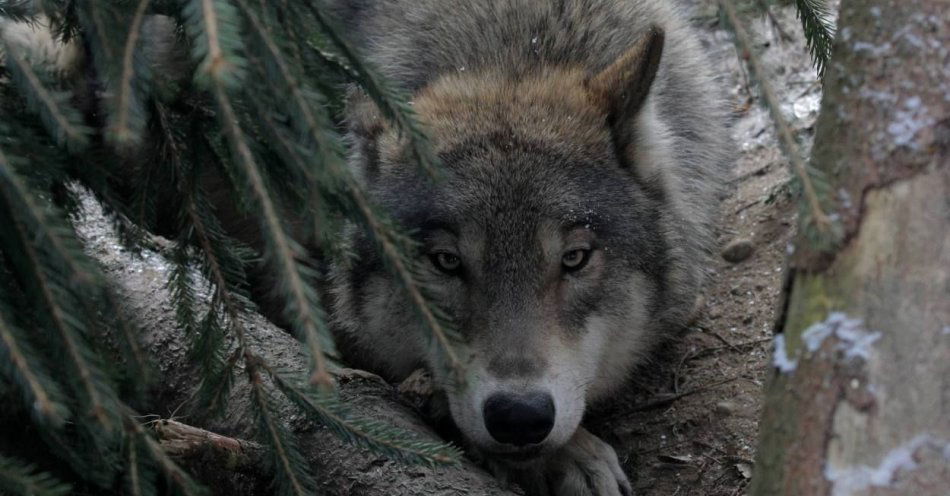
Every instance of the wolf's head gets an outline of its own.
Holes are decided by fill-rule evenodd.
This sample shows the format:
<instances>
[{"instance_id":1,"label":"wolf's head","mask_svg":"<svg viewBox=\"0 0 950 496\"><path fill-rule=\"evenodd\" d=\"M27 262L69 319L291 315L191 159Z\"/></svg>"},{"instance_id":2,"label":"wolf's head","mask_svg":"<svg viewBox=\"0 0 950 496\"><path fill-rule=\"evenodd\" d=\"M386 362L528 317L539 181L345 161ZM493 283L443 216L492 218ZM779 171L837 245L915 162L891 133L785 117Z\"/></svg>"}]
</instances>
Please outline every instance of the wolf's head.
<instances>
[{"instance_id":1,"label":"wolf's head","mask_svg":"<svg viewBox=\"0 0 950 496\"><path fill-rule=\"evenodd\" d=\"M573 436L588 403L614 388L655 338L669 262L660 220L663 185L657 165L665 160L664 132L656 126L649 96L660 62L664 35L655 29L611 65L593 74L578 67L532 67L462 72L442 76L415 95L414 108L427 127L444 168L444 179L434 183L422 177L410 160L405 141L379 117L374 107L365 101L352 104L351 125L357 140L354 161L373 198L406 227L418 233L425 270L422 276L438 305L449 315L465 341L461 354L467 367L466 387L446 389L453 418L467 438L485 451L521 457L556 448ZM368 240L358 236L354 246L362 258L337 279L337 299L343 322L376 362L397 377L427 363L441 383L447 382L425 342L418 320L399 283L386 272Z\"/></svg>"}]
</instances>

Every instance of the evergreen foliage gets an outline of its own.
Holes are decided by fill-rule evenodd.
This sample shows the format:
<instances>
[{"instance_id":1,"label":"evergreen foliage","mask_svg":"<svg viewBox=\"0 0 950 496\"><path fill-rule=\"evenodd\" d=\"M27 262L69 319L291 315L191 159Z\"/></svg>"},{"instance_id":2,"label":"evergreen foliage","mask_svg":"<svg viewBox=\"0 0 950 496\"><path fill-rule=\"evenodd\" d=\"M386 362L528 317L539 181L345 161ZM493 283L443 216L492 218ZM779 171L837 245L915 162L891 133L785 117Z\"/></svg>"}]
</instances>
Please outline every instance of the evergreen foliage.
<instances>
[{"instance_id":1,"label":"evergreen foliage","mask_svg":"<svg viewBox=\"0 0 950 496\"><path fill-rule=\"evenodd\" d=\"M795 179L793 183L801 193L800 224L804 235L810 239L816 248L825 250L834 246L840 241L842 234L841 225L834 216L827 214L829 197L828 183L820 172L808 163L783 113L777 96L765 74L759 55L756 51L751 37L740 17L740 4L734 0L719 0L719 4L725 26L733 32L735 44L740 53L745 54L746 64L751 78L759 88L761 96L760 101L769 110L775 129L779 144L789 161ZM822 0L806 0L809 5L803 6L803 2L797 3L799 17L814 15L814 12L806 12L802 9L817 8ZM815 57L816 67L820 73L824 66L824 62ZM809 49L815 54L813 42L808 41ZM827 16L827 9L822 9L823 15ZM830 25L826 18L825 22Z\"/></svg>"},{"instance_id":2,"label":"evergreen foliage","mask_svg":"<svg viewBox=\"0 0 950 496\"><path fill-rule=\"evenodd\" d=\"M85 251L73 228L84 191L90 191L103 206L131 249L150 246L152 232L173 240L169 284L177 322L188 337L189 357L202 367L198 402L213 414L224 411L234 375L241 369L249 377L259 442L271 449L275 489L281 494L313 494L315 481L276 405L286 402L351 443L407 463L454 464L460 453L451 446L431 443L379 421L354 417L336 395L328 369L335 355L311 253L333 251L334 234L346 218L366 227L413 298L448 366L460 367L451 346L454 334L439 310L429 303L415 273L415 241L378 210L345 164L339 113L350 83L357 83L408 140L420 167L437 176L436 161L404 95L360 59L322 9L308 0L257 2L246 0L101 0L87 2L0 0L0 23L21 22L50 25L60 42L78 44L86 56L77 74L53 66L52 61L11 41L0 46L0 302L0 401L10 404L0 414L23 420L47 445L24 450L0 442L0 488L13 494L63 494L71 490L37 468L54 473L81 492L150 495L166 489L187 495L206 492L162 450L136 412L149 406L142 394L153 375L133 316L115 314L119 303L101 270ZM287 323L304 344L313 366L307 378L276 370L255 353L241 326L241 314L254 310L247 271L260 262L275 273ZM262 247L231 237L217 205L231 203L261 229ZM167 45L153 39L161 21L173 28ZM286 211L310 220L306 225L287 221Z\"/></svg>"},{"instance_id":3,"label":"evergreen foliage","mask_svg":"<svg viewBox=\"0 0 950 496\"><path fill-rule=\"evenodd\" d=\"M202 370L197 400L209 413L223 413L236 372L242 369L250 381L259 443L270 448L275 487L280 494L313 494L314 475L277 412L284 401L350 443L410 464L453 464L460 455L452 446L425 442L382 421L355 417L335 394L329 369L335 357L312 253L335 253L335 234L346 219L362 226L376 243L389 269L403 284L444 363L460 382L462 365L451 345L458 335L419 282L415 240L377 208L346 165L339 112L353 83L407 139L418 165L436 180L439 168L404 93L387 82L347 44L336 23L312 0L253 1L249 0L0 0L0 29L11 21L50 26L60 42L77 44L85 57L77 74L53 66L51 59L0 39L0 404L0 419L15 419L46 444L8 454L15 447L0 443L0 490L15 494L118 493L148 496L166 490L189 496L206 492L157 443L136 412L149 407L143 393L154 376L133 316L117 314L118 299L96 262L86 253L73 228L83 191L90 191L103 206L130 249L149 246L152 232L173 240L169 282L177 323L188 337L189 356ZM286 323L305 345L312 367L307 377L297 377L263 361L246 338L240 315L253 309L248 272L260 262L275 274ZM827 61L833 27L820 0L796 0L818 71ZM230 236L221 204L230 204L255 223L264 242L260 247ZM173 28L167 44L154 41L161 20ZM305 223L288 222L285 212L294 212Z\"/></svg>"},{"instance_id":4,"label":"evergreen foliage","mask_svg":"<svg viewBox=\"0 0 950 496\"><path fill-rule=\"evenodd\" d=\"M830 10L824 0L796 0L797 14L801 22L813 62L820 77L823 77L825 68L830 57L835 33L835 27Z\"/></svg>"}]
</instances>

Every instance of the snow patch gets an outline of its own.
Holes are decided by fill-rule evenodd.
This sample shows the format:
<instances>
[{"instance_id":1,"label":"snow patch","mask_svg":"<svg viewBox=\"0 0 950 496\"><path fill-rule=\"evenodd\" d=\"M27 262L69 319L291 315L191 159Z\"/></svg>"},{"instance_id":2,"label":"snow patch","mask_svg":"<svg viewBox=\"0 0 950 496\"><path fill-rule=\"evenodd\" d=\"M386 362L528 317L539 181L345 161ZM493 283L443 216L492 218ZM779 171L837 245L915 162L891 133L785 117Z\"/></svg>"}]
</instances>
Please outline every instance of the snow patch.
<instances>
[{"instance_id":1,"label":"snow patch","mask_svg":"<svg viewBox=\"0 0 950 496\"><path fill-rule=\"evenodd\" d=\"M918 148L915 138L918 132L934 124L934 119L927 114L927 110L922 106L920 97L915 96L906 99L902 109L900 108L895 110L895 118L888 124L887 131L892 137L895 145L900 146L909 146L914 149Z\"/></svg>"},{"instance_id":2,"label":"snow patch","mask_svg":"<svg viewBox=\"0 0 950 496\"><path fill-rule=\"evenodd\" d=\"M921 447L930 446L942 451L945 458L950 452L950 443L936 438L928 434L921 434L893 449L885 455L877 467L861 465L839 468L825 464L825 476L832 484L832 496L849 496L855 494L862 493L872 487L886 487L891 485L900 471L909 471L918 467L917 463L914 459L914 455Z\"/></svg>"},{"instance_id":3,"label":"snow patch","mask_svg":"<svg viewBox=\"0 0 950 496\"><path fill-rule=\"evenodd\" d=\"M797 360L790 359L787 354L786 343L785 345L784 335L779 334L774 337L773 365L783 373L791 373L797 368Z\"/></svg>"},{"instance_id":4,"label":"snow patch","mask_svg":"<svg viewBox=\"0 0 950 496\"><path fill-rule=\"evenodd\" d=\"M883 336L880 332L870 332L865 329L861 319L848 317L844 312L831 312L825 320L811 325L802 333L802 338L807 348L811 352L817 351L828 337L833 336L840 341L835 350L844 351L845 358L849 359L859 357L865 360L869 360L872 350L872 345Z\"/></svg>"},{"instance_id":5,"label":"snow patch","mask_svg":"<svg viewBox=\"0 0 950 496\"><path fill-rule=\"evenodd\" d=\"M873 57L880 57L886 55L891 51L892 47L891 42L886 42L880 45L874 45L874 44L862 41L855 41L852 47L854 52L858 53L862 52L866 52Z\"/></svg>"}]
</instances>

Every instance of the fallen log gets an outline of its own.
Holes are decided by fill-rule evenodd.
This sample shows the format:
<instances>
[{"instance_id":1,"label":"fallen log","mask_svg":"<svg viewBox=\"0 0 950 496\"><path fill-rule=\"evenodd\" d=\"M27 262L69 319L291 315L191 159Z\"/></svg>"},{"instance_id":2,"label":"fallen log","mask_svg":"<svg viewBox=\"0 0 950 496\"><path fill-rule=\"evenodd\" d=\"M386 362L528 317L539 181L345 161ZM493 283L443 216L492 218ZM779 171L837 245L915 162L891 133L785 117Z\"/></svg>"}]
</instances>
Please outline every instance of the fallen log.
<instances>
[{"instance_id":1,"label":"fallen log","mask_svg":"<svg viewBox=\"0 0 950 496\"><path fill-rule=\"evenodd\" d=\"M216 448L206 450L202 456L177 456L183 465L215 494L234 496L260 494L268 488L270 475L268 468L256 469L251 465L264 462L256 444L245 442L243 456L232 460L225 445L254 440L254 425L248 376L238 371L224 414L213 420L195 409L191 400L199 386L197 365L189 361L186 337L176 324L174 309L167 284L170 265L161 254L151 251L134 254L123 249L116 239L108 221L102 217L93 201L88 200L86 216L78 229L89 251L100 263L121 297L119 310L137 318L142 330L142 343L151 358L158 376L149 390L151 410L140 413L166 418L173 417L187 425L176 430L187 431L189 426L200 429L190 431L192 442L206 433L224 436ZM466 460L457 466L407 466L343 442L328 429L309 420L285 400L278 405L279 416L294 435L317 480L320 495L394 496L414 494L449 495L473 494L502 496L516 494L504 487L488 473ZM372 374L342 369L337 371L338 393L355 414L361 417L384 420L400 428L418 433L421 440L439 441L438 436L400 397L395 388ZM243 326L255 354L272 367L302 373L308 369L307 360L297 340L256 313L241 316ZM195 454L194 450L171 453L177 455ZM204 290L203 295L207 301L210 293Z\"/></svg>"}]
</instances>

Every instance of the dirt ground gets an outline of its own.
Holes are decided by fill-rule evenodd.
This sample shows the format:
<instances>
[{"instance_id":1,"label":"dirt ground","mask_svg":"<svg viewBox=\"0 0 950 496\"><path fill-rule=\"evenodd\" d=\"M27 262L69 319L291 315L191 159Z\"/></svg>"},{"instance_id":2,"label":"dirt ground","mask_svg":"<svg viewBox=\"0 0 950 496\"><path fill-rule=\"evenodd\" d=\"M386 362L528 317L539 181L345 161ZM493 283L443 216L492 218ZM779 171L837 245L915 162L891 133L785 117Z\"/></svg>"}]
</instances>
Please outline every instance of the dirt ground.
<instances>
[{"instance_id":1,"label":"dirt ground","mask_svg":"<svg viewBox=\"0 0 950 496\"><path fill-rule=\"evenodd\" d=\"M733 178L734 189L723 205L724 231L719 238L723 247L737 242L754 250L746 259L731 263L719 257L701 317L689 330L684 342L651 366L613 403L590 413L588 427L615 447L638 495L742 495L753 471L764 380L770 372L771 339L781 294L786 255L795 224L797 202L788 193L789 170L776 141L766 109L760 104L727 31L723 30L711 0L695 0L694 22L703 27L703 42L726 69L726 79L735 115L733 134L741 153ZM806 152L812 140L812 128L820 102L820 87L805 49L799 22L791 9L774 11L774 19L756 19L752 27L771 81L782 101L782 108Z\"/></svg>"}]
</instances>

